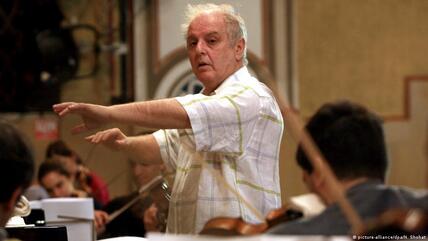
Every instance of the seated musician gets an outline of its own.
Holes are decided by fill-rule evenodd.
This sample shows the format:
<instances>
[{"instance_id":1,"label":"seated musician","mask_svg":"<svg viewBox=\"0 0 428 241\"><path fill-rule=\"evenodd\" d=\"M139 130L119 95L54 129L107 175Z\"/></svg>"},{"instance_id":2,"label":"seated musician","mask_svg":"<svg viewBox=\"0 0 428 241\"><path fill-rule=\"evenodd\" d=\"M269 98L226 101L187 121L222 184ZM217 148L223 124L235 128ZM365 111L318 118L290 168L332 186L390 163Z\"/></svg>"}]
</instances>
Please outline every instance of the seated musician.
<instances>
[{"instance_id":1,"label":"seated musician","mask_svg":"<svg viewBox=\"0 0 428 241\"><path fill-rule=\"evenodd\" d=\"M132 236L143 237L146 235L146 231L155 231L160 232L165 231L164 224L161 228L157 218L159 214L156 209L154 213L146 211L150 208L151 212L156 205L151 196L148 196L140 199L128 209L122 213L116 218L106 225L106 230L97 237L101 239L125 236ZM144 164L131 160L131 165L135 183L137 185L138 189L151 181L156 176L161 175L162 165L152 164ZM120 209L139 195L138 190L127 195L115 198L102 208L103 210L110 214ZM168 210L164 210L165 213Z\"/></svg>"},{"instance_id":2,"label":"seated musician","mask_svg":"<svg viewBox=\"0 0 428 241\"><path fill-rule=\"evenodd\" d=\"M38 180L41 185L45 188L49 195L53 198L80 197L82 198L89 197L89 194L81 190L75 188L71 178L71 175L65 168L61 163L53 162L44 162L39 166L38 176ZM99 210L94 210L94 220L97 233L101 232L104 228L105 224L108 219L108 215L106 212ZM96 200L94 200L95 209L98 209L99 205L96 204Z\"/></svg>"},{"instance_id":3,"label":"seated musician","mask_svg":"<svg viewBox=\"0 0 428 241\"><path fill-rule=\"evenodd\" d=\"M24 190L30 185L34 171L34 162L32 153L19 133L13 126L4 122L0 122L0 162L2 173L0 177L0 241L5 240L7 235L5 230L3 228L11 216L15 208L15 206Z\"/></svg>"},{"instance_id":4,"label":"seated musician","mask_svg":"<svg viewBox=\"0 0 428 241\"><path fill-rule=\"evenodd\" d=\"M90 194L101 206L106 204L110 200L107 186L100 176L99 176L94 172L86 167L77 153L70 148L63 140L58 140L50 143L46 150L46 160L60 162L66 169L71 175L70 177L75 186L84 191Z\"/></svg>"},{"instance_id":5,"label":"seated musician","mask_svg":"<svg viewBox=\"0 0 428 241\"><path fill-rule=\"evenodd\" d=\"M344 101L325 104L319 109L306 125L307 130L331 167L346 192L346 196L364 221L375 218L384 212L392 208L420 208L428 210L428 192L413 190L404 187L388 186L384 183L388 164L387 153L381 121L377 116L358 104ZM325 175L314 169L302 149L300 144L296 154L297 163L303 170L303 179L309 189L319 195L328 207L322 213L314 217L281 224L272 228L268 233L275 234L294 234L335 235L343 235L350 234L351 228L338 205L331 200L332 194L328 192Z\"/></svg>"}]
</instances>

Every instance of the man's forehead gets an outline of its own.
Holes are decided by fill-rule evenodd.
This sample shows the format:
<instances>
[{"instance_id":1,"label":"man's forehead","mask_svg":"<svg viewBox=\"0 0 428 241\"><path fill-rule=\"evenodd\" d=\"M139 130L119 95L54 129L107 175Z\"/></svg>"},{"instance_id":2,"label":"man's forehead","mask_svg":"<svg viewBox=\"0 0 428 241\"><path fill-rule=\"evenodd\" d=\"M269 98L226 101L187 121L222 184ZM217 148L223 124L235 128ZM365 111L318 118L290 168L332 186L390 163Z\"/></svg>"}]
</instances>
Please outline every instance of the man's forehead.
<instances>
[{"instance_id":1,"label":"man's forehead","mask_svg":"<svg viewBox=\"0 0 428 241\"><path fill-rule=\"evenodd\" d=\"M189 33L187 39L191 39L196 38L201 35L203 36L201 37L217 36L222 34L218 31L212 31L200 33L193 33L189 31Z\"/></svg>"},{"instance_id":2,"label":"man's forehead","mask_svg":"<svg viewBox=\"0 0 428 241\"><path fill-rule=\"evenodd\" d=\"M189 31L192 31L204 29L217 29L217 31L219 31L225 27L225 25L224 18L217 14L213 13L209 14L202 14L196 17L190 22L189 27Z\"/></svg>"}]
</instances>

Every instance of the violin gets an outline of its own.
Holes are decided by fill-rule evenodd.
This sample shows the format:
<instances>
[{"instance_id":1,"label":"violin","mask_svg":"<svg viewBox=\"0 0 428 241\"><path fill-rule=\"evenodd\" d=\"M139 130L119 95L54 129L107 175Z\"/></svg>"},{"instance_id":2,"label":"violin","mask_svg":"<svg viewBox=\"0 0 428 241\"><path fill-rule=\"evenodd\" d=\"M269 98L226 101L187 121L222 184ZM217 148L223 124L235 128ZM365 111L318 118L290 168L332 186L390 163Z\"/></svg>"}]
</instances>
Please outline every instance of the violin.
<instances>
[{"instance_id":1,"label":"violin","mask_svg":"<svg viewBox=\"0 0 428 241\"><path fill-rule=\"evenodd\" d=\"M205 224L202 230L199 234L207 235L224 236L249 235L254 235L263 233L280 223L292 221L303 217L303 212L293 207L287 205L277 209L269 212L265 219L265 223L254 224L248 223L244 221L241 217L236 218L226 217L217 217L210 220Z\"/></svg>"},{"instance_id":2,"label":"violin","mask_svg":"<svg viewBox=\"0 0 428 241\"><path fill-rule=\"evenodd\" d=\"M162 183L155 188L152 189L149 194L152 200L152 204L151 208L156 207L151 211L155 211L155 223L152 224L155 226L154 230L149 230L152 231L165 232L167 224L167 219L169 207L169 203L171 196L171 192L169 182L164 176ZM145 225L149 225L147 224L145 223Z\"/></svg>"},{"instance_id":3,"label":"violin","mask_svg":"<svg viewBox=\"0 0 428 241\"><path fill-rule=\"evenodd\" d=\"M152 198L153 202L157 204L158 210L158 222L159 230L165 230L166 224L166 214L168 209L170 197L170 190L168 182L164 177L160 175L155 177L148 183L141 187L138 191L138 195L123 206L119 209L110 214L107 223L108 224L136 203L136 202L149 196Z\"/></svg>"},{"instance_id":4,"label":"violin","mask_svg":"<svg viewBox=\"0 0 428 241\"><path fill-rule=\"evenodd\" d=\"M319 196L313 193L308 193L291 197L283 207L274 210L268 213L264 220L264 223L256 224L249 224L240 218L220 217L209 220L204 227L200 234L205 234L225 236L242 235L250 235L264 233L269 229L281 223L292 221L304 217L308 217L317 215L325 209L325 205L322 201Z\"/></svg>"},{"instance_id":5,"label":"violin","mask_svg":"<svg viewBox=\"0 0 428 241\"><path fill-rule=\"evenodd\" d=\"M92 182L92 178L91 178L89 169L88 168L81 165L79 165L78 168L78 170L76 174L76 183L78 188L86 192L88 195L93 196L93 191L91 186Z\"/></svg>"}]
</instances>

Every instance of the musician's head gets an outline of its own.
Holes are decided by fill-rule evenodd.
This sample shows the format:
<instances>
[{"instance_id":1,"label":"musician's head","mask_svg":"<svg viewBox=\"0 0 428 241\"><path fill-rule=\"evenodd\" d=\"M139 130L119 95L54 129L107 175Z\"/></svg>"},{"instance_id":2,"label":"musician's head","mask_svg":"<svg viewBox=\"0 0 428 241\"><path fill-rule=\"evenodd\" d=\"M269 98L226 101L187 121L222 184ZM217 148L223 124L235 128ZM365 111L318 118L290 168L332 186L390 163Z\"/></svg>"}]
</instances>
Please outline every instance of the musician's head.
<instances>
[{"instance_id":1,"label":"musician's head","mask_svg":"<svg viewBox=\"0 0 428 241\"><path fill-rule=\"evenodd\" d=\"M81 164L81 160L79 156L63 141L61 140L57 140L55 141L50 143L47 147L45 157L46 155L46 160L48 160L61 163L71 175L72 180L79 170L78 165Z\"/></svg>"},{"instance_id":2,"label":"musician's head","mask_svg":"<svg viewBox=\"0 0 428 241\"><path fill-rule=\"evenodd\" d=\"M132 170L135 181L136 184L140 187L146 184L155 177L161 175L162 173L163 168L164 168L162 164L147 164L141 163L137 161L130 160Z\"/></svg>"},{"instance_id":3,"label":"musician's head","mask_svg":"<svg viewBox=\"0 0 428 241\"><path fill-rule=\"evenodd\" d=\"M381 119L364 107L358 104L347 101L337 101L339 102L328 103L322 106L310 119L306 125L307 130L322 153L337 177L342 182L351 181L364 178L382 180L384 182L388 163L382 123ZM307 175L312 175L314 171L310 162L302 149L301 145L299 145L296 155L297 162Z\"/></svg>"},{"instance_id":4,"label":"musician's head","mask_svg":"<svg viewBox=\"0 0 428 241\"><path fill-rule=\"evenodd\" d=\"M40 184L44 187L50 196L54 198L61 197L72 197L74 190L74 186L71 177L71 175L65 168L61 163L49 161L44 161L40 166L38 172L38 180Z\"/></svg>"},{"instance_id":5,"label":"musician's head","mask_svg":"<svg viewBox=\"0 0 428 241\"><path fill-rule=\"evenodd\" d=\"M30 184L33 177L34 169L34 161L32 153L24 139L18 131L18 130L9 124L4 122L0 122L0 162L2 173L0 176L0 227L4 226L10 217L18 200L19 200L22 193Z\"/></svg>"}]
</instances>

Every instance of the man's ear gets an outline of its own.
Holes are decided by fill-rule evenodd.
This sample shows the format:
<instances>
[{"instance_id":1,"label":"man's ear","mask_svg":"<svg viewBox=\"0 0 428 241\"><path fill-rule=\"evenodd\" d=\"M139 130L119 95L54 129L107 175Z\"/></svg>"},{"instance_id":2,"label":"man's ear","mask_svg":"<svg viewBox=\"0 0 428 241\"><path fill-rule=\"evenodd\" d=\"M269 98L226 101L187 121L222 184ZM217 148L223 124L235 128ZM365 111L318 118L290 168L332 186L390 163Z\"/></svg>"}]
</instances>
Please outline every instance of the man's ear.
<instances>
[{"instance_id":1,"label":"man's ear","mask_svg":"<svg viewBox=\"0 0 428 241\"><path fill-rule=\"evenodd\" d=\"M22 187L18 188L12 193L11 197L4 206L5 211L7 212L11 212L11 209L13 212L13 208L14 210L16 204L20 198L22 191Z\"/></svg>"},{"instance_id":2,"label":"man's ear","mask_svg":"<svg viewBox=\"0 0 428 241\"><path fill-rule=\"evenodd\" d=\"M238 61L243 60L244 55L244 51L246 43L244 39L242 37L239 41L238 39L236 46L235 44L235 59Z\"/></svg>"},{"instance_id":3,"label":"man's ear","mask_svg":"<svg viewBox=\"0 0 428 241\"><path fill-rule=\"evenodd\" d=\"M314 188L319 191L323 189L325 185L326 180L325 179L325 175L322 173L314 169L310 176L312 182L313 188Z\"/></svg>"}]
</instances>

